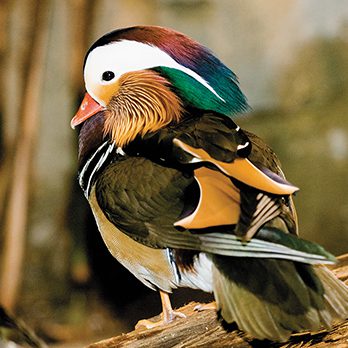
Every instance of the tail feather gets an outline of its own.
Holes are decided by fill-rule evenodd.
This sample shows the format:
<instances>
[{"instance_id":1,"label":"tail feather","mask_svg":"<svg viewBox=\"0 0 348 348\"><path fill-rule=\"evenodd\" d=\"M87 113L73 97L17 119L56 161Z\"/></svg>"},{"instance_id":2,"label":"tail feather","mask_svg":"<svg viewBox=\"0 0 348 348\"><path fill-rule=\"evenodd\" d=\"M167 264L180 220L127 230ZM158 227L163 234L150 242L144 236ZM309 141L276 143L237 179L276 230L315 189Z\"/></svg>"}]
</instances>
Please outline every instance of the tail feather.
<instances>
[{"instance_id":1,"label":"tail feather","mask_svg":"<svg viewBox=\"0 0 348 348\"><path fill-rule=\"evenodd\" d=\"M324 287L324 298L327 304L327 307L332 317L340 319L348 318L348 286L343 283L343 282L338 280L336 276L330 270L325 267L315 267L316 272L318 276L322 282Z\"/></svg>"},{"instance_id":2,"label":"tail feather","mask_svg":"<svg viewBox=\"0 0 348 348\"><path fill-rule=\"evenodd\" d=\"M269 307L265 305L250 292L228 281L215 268L214 273L214 293L217 304L220 309L220 314L224 320L228 323L236 322L239 328L244 331L249 333L255 337L261 339L267 338L279 341L284 341L288 336L288 331L277 322Z\"/></svg>"},{"instance_id":3,"label":"tail feather","mask_svg":"<svg viewBox=\"0 0 348 348\"><path fill-rule=\"evenodd\" d=\"M218 256L213 256L213 285L215 298L222 317L227 323L236 322L240 329L249 333L259 339L267 339L275 341L285 341L293 332L314 331L324 328L328 328L335 322L348 317L348 287L340 281L326 268L322 266L314 266L283 260L242 259Z\"/></svg>"}]
</instances>

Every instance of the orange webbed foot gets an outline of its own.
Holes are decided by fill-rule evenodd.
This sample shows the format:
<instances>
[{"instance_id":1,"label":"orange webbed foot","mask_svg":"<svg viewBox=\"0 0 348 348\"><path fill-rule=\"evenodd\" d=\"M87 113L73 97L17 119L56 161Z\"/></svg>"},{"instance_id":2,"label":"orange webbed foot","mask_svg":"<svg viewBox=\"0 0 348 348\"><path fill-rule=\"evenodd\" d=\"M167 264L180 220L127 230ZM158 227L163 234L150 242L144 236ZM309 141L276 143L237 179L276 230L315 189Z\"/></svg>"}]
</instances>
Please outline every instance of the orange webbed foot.
<instances>
[{"instance_id":1,"label":"orange webbed foot","mask_svg":"<svg viewBox=\"0 0 348 348\"><path fill-rule=\"evenodd\" d=\"M157 322L153 322L149 320L145 319L138 321L138 322L135 327L136 329L143 328L150 329L171 323L173 321L177 318L186 318L186 314L179 312L173 310L171 305L168 293L164 292L160 290L160 294L161 298L162 306L161 320Z\"/></svg>"},{"instance_id":2,"label":"orange webbed foot","mask_svg":"<svg viewBox=\"0 0 348 348\"><path fill-rule=\"evenodd\" d=\"M199 304L194 307L194 310L200 312L200 311L211 310L216 310L217 308L216 304L215 302L212 302L204 304Z\"/></svg>"}]
</instances>

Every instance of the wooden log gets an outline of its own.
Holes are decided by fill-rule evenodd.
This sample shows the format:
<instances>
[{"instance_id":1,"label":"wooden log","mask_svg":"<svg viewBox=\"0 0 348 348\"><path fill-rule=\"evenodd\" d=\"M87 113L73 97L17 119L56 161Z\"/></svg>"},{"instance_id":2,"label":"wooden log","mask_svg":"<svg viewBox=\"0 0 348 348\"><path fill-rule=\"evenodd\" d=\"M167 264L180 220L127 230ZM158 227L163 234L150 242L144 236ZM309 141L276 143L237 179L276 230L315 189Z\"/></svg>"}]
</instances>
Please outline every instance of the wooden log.
<instances>
[{"instance_id":1,"label":"wooden log","mask_svg":"<svg viewBox=\"0 0 348 348\"><path fill-rule=\"evenodd\" d=\"M305 333L293 335L288 342L282 344L278 343L273 343L256 340L250 336L238 330L227 332L218 321L214 310L208 310L199 312L194 310L197 303L191 303L179 309L180 312L186 314L187 318L183 319L179 319L165 326L162 326L147 330L145 329L137 329L131 332L124 334L89 345L88 348L128 348L149 347L153 348L168 347L182 348L211 347L215 347L219 348L226 347L242 348L259 347L297 348L302 347L312 347L316 348L329 347L343 348L348 346L348 320L336 325L329 331L324 330L316 333ZM339 262L332 268L335 274L348 285L348 253L338 258ZM156 321L160 318L155 317L150 320Z\"/></svg>"}]
</instances>

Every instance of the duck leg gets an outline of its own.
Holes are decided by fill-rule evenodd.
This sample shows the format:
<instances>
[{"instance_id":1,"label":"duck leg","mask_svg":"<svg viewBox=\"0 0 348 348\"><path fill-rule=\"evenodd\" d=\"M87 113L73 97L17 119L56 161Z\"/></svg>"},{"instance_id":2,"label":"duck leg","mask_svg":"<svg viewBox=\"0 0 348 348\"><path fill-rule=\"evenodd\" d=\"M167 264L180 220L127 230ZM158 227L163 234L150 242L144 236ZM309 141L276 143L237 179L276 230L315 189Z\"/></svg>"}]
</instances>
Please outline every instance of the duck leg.
<instances>
[{"instance_id":1,"label":"duck leg","mask_svg":"<svg viewBox=\"0 0 348 348\"><path fill-rule=\"evenodd\" d=\"M180 312L177 312L173 310L168 293L161 290L159 290L161 299L162 307L161 320L157 322L153 322L149 320L145 319L138 321L138 322L135 327L137 329L141 327L145 327L147 329L151 329L159 326L168 324L174 320L176 318L186 318L186 315Z\"/></svg>"}]
</instances>

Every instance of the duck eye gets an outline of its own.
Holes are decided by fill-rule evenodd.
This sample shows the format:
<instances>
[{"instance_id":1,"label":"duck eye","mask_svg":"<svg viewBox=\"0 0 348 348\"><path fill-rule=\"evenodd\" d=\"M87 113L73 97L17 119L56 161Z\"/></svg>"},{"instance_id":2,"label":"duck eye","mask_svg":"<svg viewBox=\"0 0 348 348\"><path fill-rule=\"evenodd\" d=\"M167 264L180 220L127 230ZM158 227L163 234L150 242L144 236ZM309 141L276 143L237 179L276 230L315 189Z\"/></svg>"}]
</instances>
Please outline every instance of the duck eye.
<instances>
[{"instance_id":1,"label":"duck eye","mask_svg":"<svg viewBox=\"0 0 348 348\"><path fill-rule=\"evenodd\" d=\"M115 76L115 74L111 71L105 71L102 75L102 80L105 81L111 81Z\"/></svg>"}]
</instances>

